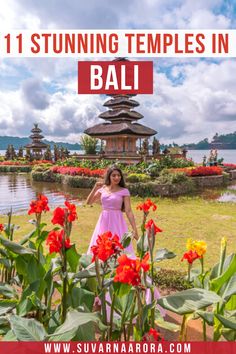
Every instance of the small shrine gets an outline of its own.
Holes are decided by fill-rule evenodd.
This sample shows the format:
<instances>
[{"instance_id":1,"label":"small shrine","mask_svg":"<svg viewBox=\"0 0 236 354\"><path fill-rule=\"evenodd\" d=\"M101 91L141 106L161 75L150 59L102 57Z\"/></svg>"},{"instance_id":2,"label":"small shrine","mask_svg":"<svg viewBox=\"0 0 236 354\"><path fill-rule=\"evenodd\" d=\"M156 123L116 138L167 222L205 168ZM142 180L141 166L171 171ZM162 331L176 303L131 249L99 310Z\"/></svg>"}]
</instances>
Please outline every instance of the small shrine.
<instances>
[{"instance_id":1,"label":"small shrine","mask_svg":"<svg viewBox=\"0 0 236 354\"><path fill-rule=\"evenodd\" d=\"M133 109L140 104L131 97L136 95L124 95L113 95L111 99L107 100L103 105L109 109L98 116L106 121L85 130L85 133L92 137L101 139L102 143L102 150L101 152L105 158L110 157L116 158L124 156L129 157L137 157L139 152L137 150L137 139L145 139L146 144L148 144L147 139L158 132L137 122L144 117L143 115ZM105 142L104 150L103 147L103 143Z\"/></svg>"},{"instance_id":2,"label":"small shrine","mask_svg":"<svg viewBox=\"0 0 236 354\"><path fill-rule=\"evenodd\" d=\"M32 141L31 143L26 145L25 147L26 151L26 155L31 155L33 159L41 159L45 150L47 149L48 145L41 141L45 137L41 134L42 130L38 127L38 123L34 123L34 127L31 131L30 139L32 139Z\"/></svg>"}]
</instances>

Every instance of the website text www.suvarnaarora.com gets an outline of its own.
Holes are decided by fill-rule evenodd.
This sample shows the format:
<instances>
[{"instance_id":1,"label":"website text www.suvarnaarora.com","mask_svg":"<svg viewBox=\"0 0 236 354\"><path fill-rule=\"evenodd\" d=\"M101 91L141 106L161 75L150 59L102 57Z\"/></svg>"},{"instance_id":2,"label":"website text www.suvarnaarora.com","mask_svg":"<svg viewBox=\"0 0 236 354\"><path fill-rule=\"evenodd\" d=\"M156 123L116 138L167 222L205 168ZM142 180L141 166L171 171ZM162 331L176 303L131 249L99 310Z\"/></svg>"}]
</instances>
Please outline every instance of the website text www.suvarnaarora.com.
<instances>
[{"instance_id":1,"label":"website text www.suvarnaarora.com","mask_svg":"<svg viewBox=\"0 0 236 354\"><path fill-rule=\"evenodd\" d=\"M163 353L167 354L172 353L191 353L191 343L159 342L155 343L145 342L138 343L140 342L118 342L114 343L102 342L98 342L94 343L90 342L81 342L77 343L69 342L53 342L49 343L44 343L44 354L48 353L52 354L59 353L63 354L66 353L73 354L96 353L108 353L112 354L127 353Z\"/></svg>"}]
</instances>

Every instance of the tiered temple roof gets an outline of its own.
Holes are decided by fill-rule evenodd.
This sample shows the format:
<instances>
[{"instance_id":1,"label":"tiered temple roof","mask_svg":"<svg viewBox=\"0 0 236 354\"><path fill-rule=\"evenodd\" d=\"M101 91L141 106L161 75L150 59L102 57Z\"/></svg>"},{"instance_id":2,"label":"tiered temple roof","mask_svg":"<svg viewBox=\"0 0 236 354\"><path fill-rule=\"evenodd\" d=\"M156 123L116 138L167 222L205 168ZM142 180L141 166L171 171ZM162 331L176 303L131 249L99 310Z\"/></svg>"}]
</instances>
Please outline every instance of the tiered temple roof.
<instances>
[{"instance_id":1,"label":"tiered temple roof","mask_svg":"<svg viewBox=\"0 0 236 354\"><path fill-rule=\"evenodd\" d=\"M157 132L154 130L136 122L144 116L132 108L139 106L138 102L130 98L132 95L116 95L111 97L112 98L105 102L104 106L109 108L109 110L100 114L99 117L105 120L107 122L98 124L92 127L85 130L85 133L93 137L103 138L105 136L124 135L134 136L142 138L149 137L155 135Z\"/></svg>"},{"instance_id":2,"label":"tiered temple roof","mask_svg":"<svg viewBox=\"0 0 236 354\"><path fill-rule=\"evenodd\" d=\"M32 134L31 133L30 137L32 140L32 142L31 143L26 145L25 148L34 149L46 149L48 145L41 141L44 137L41 133L43 131L37 126L39 125L35 123L34 126L35 127L31 130Z\"/></svg>"}]
</instances>

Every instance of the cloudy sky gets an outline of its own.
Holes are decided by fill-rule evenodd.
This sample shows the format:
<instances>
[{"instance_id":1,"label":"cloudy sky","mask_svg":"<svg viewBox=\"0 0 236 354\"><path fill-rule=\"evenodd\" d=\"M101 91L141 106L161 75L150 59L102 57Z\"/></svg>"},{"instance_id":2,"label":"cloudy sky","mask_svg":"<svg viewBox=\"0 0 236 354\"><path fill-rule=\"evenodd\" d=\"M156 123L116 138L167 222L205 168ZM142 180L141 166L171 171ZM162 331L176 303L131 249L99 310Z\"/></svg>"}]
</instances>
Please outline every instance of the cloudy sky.
<instances>
[{"instance_id":1,"label":"cloudy sky","mask_svg":"<svg viewBox=\"0 0 236 354\"><path fill-rule=\"evenodd\" d=\"M209 59L153 59L155 66L155 91L153 95L140 95L135 98L141 103L137 110L144 115L143 123L157 130L160 142L196 142L206 137L211 138L215 132L222 134L236 131L236 59L213 60ZM13 29L147 29L236 29L236 2L229 0L118 0L89 0L85 1L71 0L42 0L38 3L34 0L0 0L0 30ZM28 136L34 122L38 122L46 137L55 141L77 142L84 129L99 122L98 114L106 109L102 105L106 97L97 95L77 95L77 59L35 59L24 58L0 59L0 135Z\"/></svg>"}]
</instances>

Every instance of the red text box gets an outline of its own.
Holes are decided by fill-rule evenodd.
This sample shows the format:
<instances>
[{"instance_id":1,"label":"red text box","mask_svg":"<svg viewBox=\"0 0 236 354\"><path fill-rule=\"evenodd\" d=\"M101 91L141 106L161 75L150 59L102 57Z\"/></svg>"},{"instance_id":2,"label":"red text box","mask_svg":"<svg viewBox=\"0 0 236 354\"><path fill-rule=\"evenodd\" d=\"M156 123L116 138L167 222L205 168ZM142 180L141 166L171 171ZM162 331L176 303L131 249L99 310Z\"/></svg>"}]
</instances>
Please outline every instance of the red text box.
<instances>
[{"instance_id":1,"label":"red text box","mask_svg":"<svg viewBox=\"0 0 236 354\"><path fill-rule=\"evenodd\" d=\"M153 94L153 61L96 61L98 62L90 61L84 61L82 62L78 62L78 93L81 94Z\"/></svg>"}]
</instances>

